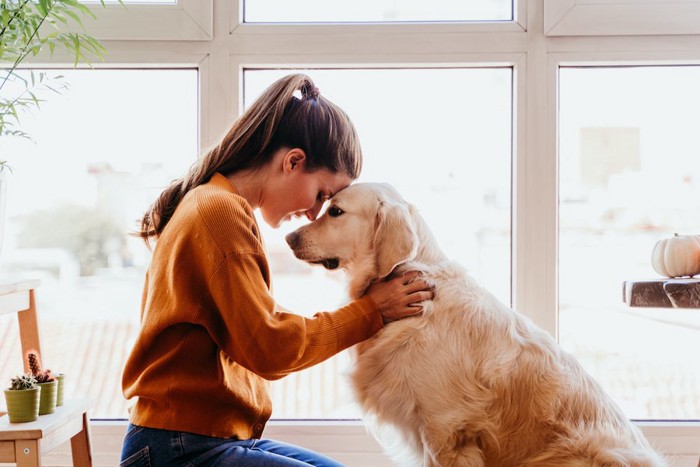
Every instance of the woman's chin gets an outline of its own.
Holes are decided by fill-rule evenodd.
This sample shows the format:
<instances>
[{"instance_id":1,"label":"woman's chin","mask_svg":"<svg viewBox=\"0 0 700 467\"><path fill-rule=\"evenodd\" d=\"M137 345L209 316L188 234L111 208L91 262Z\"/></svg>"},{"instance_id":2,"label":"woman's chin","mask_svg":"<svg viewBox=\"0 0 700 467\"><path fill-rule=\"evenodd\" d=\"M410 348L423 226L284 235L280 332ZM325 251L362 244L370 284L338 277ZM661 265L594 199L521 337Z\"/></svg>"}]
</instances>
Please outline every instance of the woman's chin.
<instances>
[{"instance_id":1,"label":"woman's chin","mask_svg":"<svg viewBox=\"0 0 700 467\"><path fill-rule=\"evenodd\" d=\"M282 224L287 222L291 220L291 216L289 215L280 219L276 219L266 220L266 221L271 228L275 229L279 228Z\"/></svg>"},{"instance_id":2,"label":"woman's chin","mask_svg":"<svg viewBox=\"0 0 700 467\"><path fill-rule=\"evenodd\" d=\"M273 218L269 217L271 216L266 216L265 213L261 213L263 221L270 227L274 229L277 229L281 225L284 220L285 219Z\"/></svg>"}]
</instances>

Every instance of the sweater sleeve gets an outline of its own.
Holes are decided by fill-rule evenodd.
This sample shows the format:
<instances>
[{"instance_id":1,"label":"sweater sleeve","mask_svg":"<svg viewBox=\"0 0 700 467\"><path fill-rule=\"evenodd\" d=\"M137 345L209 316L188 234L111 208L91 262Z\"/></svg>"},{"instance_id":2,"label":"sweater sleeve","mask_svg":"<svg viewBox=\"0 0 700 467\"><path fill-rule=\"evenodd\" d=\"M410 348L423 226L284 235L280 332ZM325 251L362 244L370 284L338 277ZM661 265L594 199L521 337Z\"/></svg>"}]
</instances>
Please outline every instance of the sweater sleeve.
<instances>
[{"instance_id":1,"label":"sweater sleeve","mask_svg":"<svg viewBox=\"0 0 700 467\"><path fill-rule=\"evenodd\" d=\"M232 359L249 370L267 379L276 379L324 361L337 353L370 337L382 327L380 311L369 297L364 297L332 312L319 312L310 318L279 310L269 290L269 270L256 222L248 205L227 199L202 197L199 204L199 212L208 234L200 238L209 237L218 252L218 259L211 267L206 286L207 292L201 303L200 317L217 345Z\"/></svg>"},{"instance_id":2,"label":"sweater sleeve","mask_svg":"<svg viewBox=\"0 0 700 467\"><path fill-rule=\"evenodd\" d=\"M217 344L231 358L246 368L267 379L278 379L292 372L306 368L321 362L343 350L370 337L381 328L381 317L373 301L366 296L332 312L320 312L309 318L292 313L278 311L265 283L260 264L265 259L250 253L240 253L227 256L214 275L210 289L212 305L219 312L214 314L209 331Z\"/></svg>"}]
</instances>

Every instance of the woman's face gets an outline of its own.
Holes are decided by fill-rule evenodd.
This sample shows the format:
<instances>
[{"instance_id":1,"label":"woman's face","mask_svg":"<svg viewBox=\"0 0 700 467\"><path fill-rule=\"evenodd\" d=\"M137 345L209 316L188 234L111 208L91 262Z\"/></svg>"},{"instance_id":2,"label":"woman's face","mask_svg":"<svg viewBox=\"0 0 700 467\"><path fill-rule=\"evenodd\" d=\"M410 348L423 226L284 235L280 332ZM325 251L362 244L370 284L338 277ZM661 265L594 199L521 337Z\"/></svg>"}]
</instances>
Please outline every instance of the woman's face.
<instances>
[{"instance_id":1,"label":"woman's face","mask_svg":"<svg viewBox=\"0 0 700 467\"><path fill-rule=\"evenodd\" d=\"M305 168L305 158L302 151L300 158L292 154L284 159L282 169L277 172L264 191L265 195L260 206L262 216L266 223L275 229L293 217L306 217L310 220L316 219L324 203L337 192L351 184L352 180L348 175L341 173L333 173L325 169L321 169L308 173Z\"/></svg>"}]
</instances>

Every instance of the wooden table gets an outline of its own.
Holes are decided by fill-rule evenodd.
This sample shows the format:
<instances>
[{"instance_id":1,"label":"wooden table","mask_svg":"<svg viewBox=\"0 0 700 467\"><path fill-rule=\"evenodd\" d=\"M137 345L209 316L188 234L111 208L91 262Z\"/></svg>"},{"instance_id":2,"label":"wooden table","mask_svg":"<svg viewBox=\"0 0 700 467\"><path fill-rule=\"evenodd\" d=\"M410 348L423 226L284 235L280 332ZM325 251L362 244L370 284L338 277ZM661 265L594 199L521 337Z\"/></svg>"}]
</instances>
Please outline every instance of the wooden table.
<instances>
[{"instance_id":1,"label":"wooden table","mask_svg":"<svg viewBox=\"0 0 700 467\"><path fill-rule=\"evenodd\" d=\"M660 278L647 280L628 280L623 283L623 302L632 307L686 308L700 308L700 278Z\"/></svg>"}]
</instances>

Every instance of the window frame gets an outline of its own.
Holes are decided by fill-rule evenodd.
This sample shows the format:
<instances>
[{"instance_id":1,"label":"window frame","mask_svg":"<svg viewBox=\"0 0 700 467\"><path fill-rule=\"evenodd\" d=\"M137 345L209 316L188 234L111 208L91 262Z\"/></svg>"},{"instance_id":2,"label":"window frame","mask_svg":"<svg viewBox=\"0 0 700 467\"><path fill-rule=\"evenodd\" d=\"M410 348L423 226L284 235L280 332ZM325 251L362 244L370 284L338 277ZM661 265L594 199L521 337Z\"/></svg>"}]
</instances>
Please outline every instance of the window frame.
<instances>
[{"instance_id":1,"label":"window frame","mask_svg":"<svg viewBox=\"0 0 700 467\"><path fill-rule=\"evenodd\" d=\"M101 40L119 40L136 41L169 40L208 41L213 39L213 22L214 0L177 0L175 4L127 4L123 5L110 3L103 6L98 3L87 5L97 19L87 18L83 21L85 32Z\"/></svg>"},{"instance_id":2,"label":"window frame","mask_svg":"<svg viewBox=\"0 0 700 467\"><path fill-rule=\"evenodd\" d=\"M571 65L700 64L700 1L616 0L617 11L636 12L635 8L649 9L667 20L660 28L658 17L646 12L644 21L611 30L609 24L597 28L593 22L613 8L597 0L515 0L514 21L501 23L335 24L240 24L243 0L180 0L176 9L154 10L154 6L128 6L129 13L116 12L120 6L94 7L99 21L85 20L87 31L102 40L109 53L96 67L197 67L199 71L200 121L200 149L205 150L218 142L242 107L243 69L251 67L448 67L511 66L514 72L513 133L512 306L556 337L558 305L558 211L557 108L558 68ZM697 458L700 444L700 422L646 421L637 423L649 437L671 454ZM322 421L283 423L275 435L294 441L296 432L312 433L320 439L335 429ZM92 432L120 443L124 421L98 422ZM35 63L72 66L72 58L57 54L53 57L40 56ZM167 11L175 19L159 21L158 11ZM689 16L698 28L681 28ZM371 449L371 439L357 447ZM186 8L196 4L194 13ZM145 15L137 22L136 14Z\"/></svg>"},{"instance_id":3,"label":"window frame","mask_svg":"<svg viewBox=\"0 0 700 467\"><path fill-rule=\"evenodd\" d=\"M547 36L658 35L700 34L700 2L696 0L669 0L665 1L653 0L545 0L544 31Z\"/></svg>"}]
</instances>

